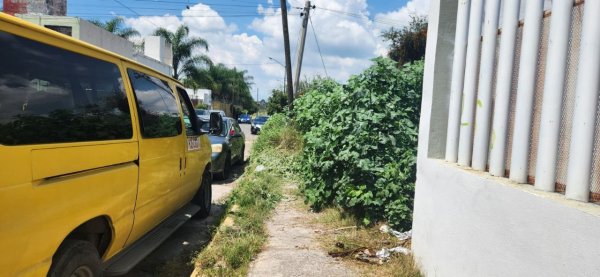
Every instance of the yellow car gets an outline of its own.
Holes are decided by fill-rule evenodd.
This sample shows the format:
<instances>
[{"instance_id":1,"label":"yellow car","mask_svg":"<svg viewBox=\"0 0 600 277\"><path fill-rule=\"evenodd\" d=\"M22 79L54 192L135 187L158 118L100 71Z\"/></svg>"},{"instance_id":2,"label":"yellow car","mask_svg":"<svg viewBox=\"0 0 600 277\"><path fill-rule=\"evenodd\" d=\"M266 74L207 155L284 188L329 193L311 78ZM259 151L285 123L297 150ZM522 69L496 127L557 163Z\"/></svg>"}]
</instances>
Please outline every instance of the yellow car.
<instances>
[{"instance_id":1,"label":"yellow car","mask_svg":"<svg viewBox=\"0 0 600 277\"><path fill-rule=\"evenodd\" d=\"M154 249L181 224L194 215L207 216L211 206L211 146L206 135L200 131L192 104L181 84L171 78L123 57L52 31L0 13L0 276L88 276L117 275L125 273Z\"/></svg>"}]
</instances>

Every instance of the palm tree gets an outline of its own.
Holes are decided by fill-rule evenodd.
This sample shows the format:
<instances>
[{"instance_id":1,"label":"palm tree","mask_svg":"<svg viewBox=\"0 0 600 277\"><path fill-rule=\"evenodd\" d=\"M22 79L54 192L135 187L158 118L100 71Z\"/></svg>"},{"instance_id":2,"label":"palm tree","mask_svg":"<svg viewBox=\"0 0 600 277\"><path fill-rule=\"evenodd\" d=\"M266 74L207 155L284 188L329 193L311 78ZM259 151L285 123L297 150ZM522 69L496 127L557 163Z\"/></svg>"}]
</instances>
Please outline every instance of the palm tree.
<instances>
[{"instance_id":1,"label":"palm tree","mask_svg":"<svg viewBox=\"0 0 600 277\"><path fill-rule=\"evenodd\" d=\"M154 35L161 36L168 42L172 44L173 50L173 62L172 66L174 70L173 78L178 79L182 75L188 76L194 74L194 73L199 65L212 65L211 59L206 55L193 55L194 50L198 48L202 48L206 51L208 51L208 44L205 39L197 37L188 37L189 33L189 28L185 25L180 25L174 33L164 28L159 28L154 31Z\"/></svg>"},{"instance_id":2,"label":"palm tree","mask_svg":"<svg viewBox=\"0 0 600 277\"><path fill-rule=\"evenodd\" d=\"M201 88L212 89L213 98L228 103L245 105L253 101L251 95L250 89L253 81L253 77L247 74L247 70L239 70L236 68L229 68L222 64L209 66L208 68L195 68L186 79L192 79L187 81L191 85Z\"/></svg>"},{"instance_id":3,"label":"palm tree","mask_svg":"<svg viewBox=\"0 0 600 277\"><path fill-rule=\"evenodd\" d=\"M141 34L136 30L129 27L124 27L124 18L117 16L110 20L103 22L96 20L91 20L90 22L95 25L104 29L109 32L126 39L130 39L132 37L138 36Z\"/></svg>"}]
</instances>

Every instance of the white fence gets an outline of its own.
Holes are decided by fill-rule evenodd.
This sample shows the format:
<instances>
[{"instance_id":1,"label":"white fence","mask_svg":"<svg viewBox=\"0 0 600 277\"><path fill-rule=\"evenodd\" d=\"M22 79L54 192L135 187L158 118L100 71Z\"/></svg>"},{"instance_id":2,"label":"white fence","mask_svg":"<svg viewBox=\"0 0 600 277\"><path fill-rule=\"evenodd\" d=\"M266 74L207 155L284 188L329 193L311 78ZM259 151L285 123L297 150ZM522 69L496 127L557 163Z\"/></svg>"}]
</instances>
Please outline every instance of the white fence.
<instances>
[{"instance_id":1,"label":"white fence","mask_svg":"<svg viewBox=\"0 0 600 277\"><path fill-rule=\"evenodd\" d=\"M600 201L600 126L598 102L600 85L600 0L553 0L551 10L543 11L544 0L459 0L453 61L445 160L513 180L519 183L531 183L539 190L564 192L567 198L582 201ZM525 1L525 10L521 12L521 1ZM519 21L519 14L525 14L523 21Z\"/></svg>"}]
</instances>

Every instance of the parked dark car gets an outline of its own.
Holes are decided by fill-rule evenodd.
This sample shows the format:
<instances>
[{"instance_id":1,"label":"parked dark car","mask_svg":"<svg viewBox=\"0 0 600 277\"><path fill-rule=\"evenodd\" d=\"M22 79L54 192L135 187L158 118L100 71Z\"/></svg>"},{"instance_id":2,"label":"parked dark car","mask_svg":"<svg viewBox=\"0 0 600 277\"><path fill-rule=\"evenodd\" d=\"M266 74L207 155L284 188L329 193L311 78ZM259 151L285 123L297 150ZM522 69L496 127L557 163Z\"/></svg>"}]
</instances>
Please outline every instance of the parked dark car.
<instances>
[{"instance_id":1,"label":"parked dark car","mask_svg":"<svg viewBox=\"0 0 600 277\"><path fill-rule=\"evenodd\" d=\"M246 114L242 114L238 116L238 123L243 124L241 123L245 123L247 124L251 122L251 118L250 115Z\"/></svg>"},{"instance_id":2,"label":"parked dark car","mask_svg":"<svg viewBox=\"0 0 600 277\"><path fill-rule=\"evenodd\" d=\"M210 115L210 111L203 109L195 109L196 113L197 116L199 117L204 116L208 116Z\"/></svg>"},{"instance_id":3,"label":"parked dark car","mask_svg":"<svg viewBox=\"0 0 600 277\"><path fill-rule=\"evenodd\" d=\"M213 112L219 113L222 117L226 117L227 116L225 112L222 110L209 110L209 113L215 113Z\"/></svg>"},{"instance_id":4,"label":"parked dark car","mask_svg":"<svg viewBox=\"0 0 600 277\"><path fill-rule=\"evenodd\" d=\"M228 117L223 117L222 125L223 127L221 132L217 134L209 134L208 137L211 143L212 151L212 164L211 173L218 179L226 179L230 176L232 165L237 164L241 164L244 162L245 140L245 136L236 120ZM202 123L201 128L204 132L208 132L209 124L208 117L204 116L199 116Z\"/></svg>"},{"instance_id":5,"label":"parked dark car","mask_svg":"<svg viewBox=\"0 0 600 277\"><path fill-rule=\"evenodd\" d=\"M269 118L268 116L259 116L252 120L251 127L251 133L254 134L258 134L262 128Z\"/></svg>"}]
</instances>

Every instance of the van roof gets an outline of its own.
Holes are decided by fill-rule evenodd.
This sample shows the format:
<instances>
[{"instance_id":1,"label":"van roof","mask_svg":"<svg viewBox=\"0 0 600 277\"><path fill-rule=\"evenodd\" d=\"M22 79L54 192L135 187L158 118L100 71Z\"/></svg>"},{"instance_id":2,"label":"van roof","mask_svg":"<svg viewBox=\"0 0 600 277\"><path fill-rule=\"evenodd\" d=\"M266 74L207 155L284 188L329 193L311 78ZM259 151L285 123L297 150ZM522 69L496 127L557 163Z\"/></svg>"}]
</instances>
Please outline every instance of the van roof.
<instances>
[{"instance_id":1,"label":"van roof","mask_svg":"<svg viewBox=\"0 0 600 277\"><path fill-rule=\"evenodd\" d=\"M72 37L52 30L29 22L19 18L10 15L5 13L0 12L0 23L6 23L24 27L43 34L61 39L71 43L97 51L114 57L140 66L151 71L156 74L169 79L182 86L184 85L176 79L170 76L164 74L152 68L123 56L113 52L107 50L86 42L76 39Z\"/></svg>"}]
</instances>

